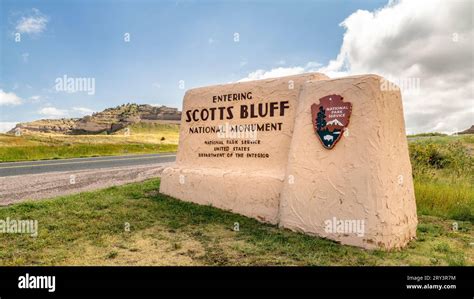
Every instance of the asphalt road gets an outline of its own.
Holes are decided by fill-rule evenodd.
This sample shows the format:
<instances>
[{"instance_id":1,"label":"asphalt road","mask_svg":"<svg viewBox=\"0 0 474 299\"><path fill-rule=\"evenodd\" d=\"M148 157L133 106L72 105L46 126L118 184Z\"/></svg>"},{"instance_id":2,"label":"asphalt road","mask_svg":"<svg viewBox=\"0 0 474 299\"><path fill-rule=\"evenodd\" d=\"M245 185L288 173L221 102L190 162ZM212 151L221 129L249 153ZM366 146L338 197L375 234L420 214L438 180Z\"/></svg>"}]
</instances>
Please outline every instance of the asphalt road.
<instances>
[{"instance_id":1,"label":"asphalt road","mask_svg":"<svg viewBox=\"0 0 474 299\"><path fill-rule=\"evenodd\" d=\"M0 163L0 177L15 176L19 175L36 174L55 172L75 171L82 170L99 169L115 167L122 167L143 165L159 163L174 162L176 158L175 153L164 153L160 154L133 155L121 156L110 156L104 157L82 158L51 160L32 161L20 162L10 162Z\"/></svg>"}]
</instances>

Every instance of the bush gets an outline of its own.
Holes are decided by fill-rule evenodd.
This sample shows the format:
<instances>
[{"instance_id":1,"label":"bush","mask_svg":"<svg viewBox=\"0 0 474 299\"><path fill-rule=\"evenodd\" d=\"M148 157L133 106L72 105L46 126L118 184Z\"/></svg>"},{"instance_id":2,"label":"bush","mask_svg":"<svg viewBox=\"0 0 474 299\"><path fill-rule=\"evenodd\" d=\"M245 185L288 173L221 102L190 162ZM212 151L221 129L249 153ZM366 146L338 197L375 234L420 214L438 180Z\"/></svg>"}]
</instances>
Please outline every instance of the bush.
<instances>
[{"instance_id":1,"label":"bush","mask_svg":"<svg viewBox=\"0 0 474 299\"><path fill-rule=\"evenodd\" d=\"M447 144L437 143L430 141L426 141L422 142L414 142L409 144L410 156L415 176L418 174L425 174L431 170L447 169L457 175L468 174L474 172L474 160L469 153L466 147L459 141L452 142Z\"/></svg>"},{"instance_id":2,"label":"bush","mask_svg":"<svg viewBox=\"0 0 474 299\"><path fill-rule=\"evenodd\" d=\"M430 137L439 136L444 137L442 136L447 136L447 134L436 132L432 132L430 133L423 133L410 135L406 136L411 138L416 137Z\"/></svg>"},{"instance_id":3,"label":"bush","mask_svg":"<svg viewBox=\"0 0 474 299\"><path fill-rule=\"evenodd\" d=\"M430 215L459 220L474 221L474 159L469 152L467 147L459 140L446 139L440 140L433 140L418 140L409 144L410 155L413 171L416 198L418 213L424 215Z\"/></svg>"}]
</instances>

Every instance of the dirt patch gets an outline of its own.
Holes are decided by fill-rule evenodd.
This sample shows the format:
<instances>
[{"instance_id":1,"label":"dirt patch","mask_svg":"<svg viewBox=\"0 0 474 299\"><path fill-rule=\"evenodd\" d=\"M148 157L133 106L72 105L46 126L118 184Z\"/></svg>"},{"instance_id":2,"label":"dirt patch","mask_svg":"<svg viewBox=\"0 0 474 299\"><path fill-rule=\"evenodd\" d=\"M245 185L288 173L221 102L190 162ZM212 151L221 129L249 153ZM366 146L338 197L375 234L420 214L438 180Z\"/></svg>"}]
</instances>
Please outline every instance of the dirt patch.
<instances>
[{"instance_id":1,"label":"dirt patch","mask_svg":"<svg viewBox=\"0 0 474 299\"><path fill-rule=\"evenodd\" d=\"M217 265L225 265L231 263L238 265L244 265L275 264L275 257L270 253L263 250L257 246L240 237L241 232L233 231L229 226L229 228L218 225L212 225L206 229L204 245L205 247L205 255L201 257L205 262L206 264ZM286 258L282 258L288 263L289 262ZM270 258L266 258L267 254Z\"/></svg>"},{"instance_id":2,"label":"dirt patch","mask_svg":"<svg viewBox=\"0 0 474 299\"><path fill-rule=\"evenodd\" d=\"M109 236L102 239L102 245L88 243L77 248L77 252L70 257L64 260L61 264L68 265L127 265L131 266L138 265L171 266L202 265L199 261L200 257L204 255L204 250L201 243L185 235L181 234L177 235L164 230L156 226L131 235L123 237L119 236Z\"/></svg>"}]
</instances>

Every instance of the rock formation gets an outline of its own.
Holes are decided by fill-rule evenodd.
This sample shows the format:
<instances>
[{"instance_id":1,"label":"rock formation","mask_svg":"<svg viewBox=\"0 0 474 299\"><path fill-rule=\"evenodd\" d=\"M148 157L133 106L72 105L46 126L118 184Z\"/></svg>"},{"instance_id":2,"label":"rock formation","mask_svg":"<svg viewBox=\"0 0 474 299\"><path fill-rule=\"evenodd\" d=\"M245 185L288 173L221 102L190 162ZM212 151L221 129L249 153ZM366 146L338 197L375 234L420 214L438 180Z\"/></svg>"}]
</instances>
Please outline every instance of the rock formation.
<instances>
[{"instance_id":1,"label":"rock formation","mask_svg":"<svg viewBox=\"0 0 474 299\"><path fill-rule=\"evenodd\" d=\"M67 134L87 134L112 133L124 128L132 124L141 123L150 123L163 122L179 124L181 117L181 112L176 108L172 108L164 106L157 107L146 104L141 105L135 104L125 104L112 108L108 108L101 112L79 118L48 119L44 119L31 122L22 123L18 123L15 128L9 131L8 134L13 134L19 129L23 132L37 132Z\"/></svg>"},{"instance_id":2,"label":"rock formation","mask_svg":"<svg viewBox=\"0 0 474 299\"><path fill-rule=\"evenodd\" d=\"M474 134L474 125L471 126L471 127L463 131L456 133L459 134Z\"/></svg>"}]
</instances>

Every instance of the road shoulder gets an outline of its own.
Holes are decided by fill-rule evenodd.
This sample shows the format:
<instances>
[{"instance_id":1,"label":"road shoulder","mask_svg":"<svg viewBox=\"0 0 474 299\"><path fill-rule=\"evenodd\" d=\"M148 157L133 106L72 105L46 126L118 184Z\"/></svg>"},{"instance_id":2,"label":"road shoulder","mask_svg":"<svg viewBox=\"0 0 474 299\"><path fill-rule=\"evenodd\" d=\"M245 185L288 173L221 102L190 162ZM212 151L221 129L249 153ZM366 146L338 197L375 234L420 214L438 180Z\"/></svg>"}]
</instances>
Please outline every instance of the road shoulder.
<instances>
[{"instance_id":1,"label":"road shoulder","mask_svg":"<svg viewBox=\"0 0 474 299\"><path fill-rule=\"evenodd\" d=\"M115 186L133 182L139 182L151 178L160 176L164 168L173 163L156 163L156 164L98 169L47 173L14 176L0 177L0 206L4 206L31 200L39 200L59 196L72 194Z\"/></svg>"}]
</instances>

